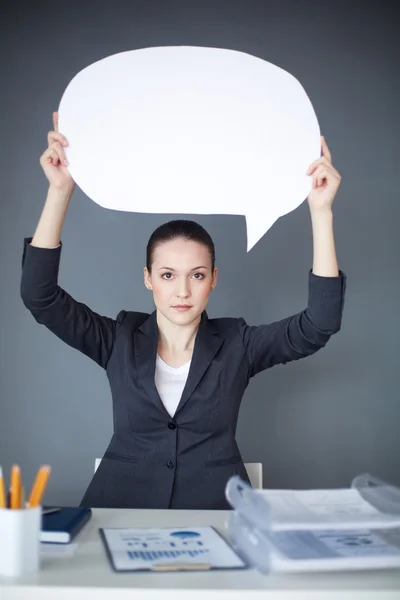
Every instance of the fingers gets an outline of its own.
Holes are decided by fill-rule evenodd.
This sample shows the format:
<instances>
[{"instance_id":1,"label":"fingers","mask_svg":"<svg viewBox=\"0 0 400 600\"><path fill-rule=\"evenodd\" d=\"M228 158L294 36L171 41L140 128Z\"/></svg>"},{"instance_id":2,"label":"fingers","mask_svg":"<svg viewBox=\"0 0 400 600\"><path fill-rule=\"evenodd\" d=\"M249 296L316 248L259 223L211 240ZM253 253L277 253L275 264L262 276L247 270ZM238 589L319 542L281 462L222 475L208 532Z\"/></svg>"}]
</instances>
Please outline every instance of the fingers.
<instances>
[{"instance_id":1,"label":"fingers","mask_svg":"<svg viewBox=\"0 0 400 600\"><path fill-rule=\"evenodd\" d=\"M40 158L40 163L43 167L46 164L52 164L55 166L57 166L59 162L59 157L55 149L53 148L48 148L42 155Z\"/></svg>"},{"instance_id":2,"label":"fingers","mask_svg":"<svg viewBox=\"0 0 400 600\"><path fill-rule=\"evenodd\" d=\"M330 181L336 179L340 184L341 178L339 172L330 165L320 164L316 169L312 177L312 188L318 187L322 185L325 179Z\"/></svg>"},{"instance_id":3,"label":"fingers","mask_svg":"<svg viewBox=\"0 0 400 600\"><path fill-rule=\"evenodd\" d=\"M323 183L324 179L327 179L328 174L328 170L325 166L320 165L315 172L313 179L313 188L320 187Z\"/></svg>"},{"instance_id":4,"label":"fingers","mask_svg":"<svg viewBox=\"0 0 400 600\"><path fill-rule=\"evenodd\" d=\"M328 178L328 174L330 173L329 169L323 165L319 165L313 174L312 179L312 188L314 189L322 185L324 180Z\"/></svg>"},{"instance_id":5,"label":"fingers","mask_svg":"<svg viewBox=\"0 0 400 600\"><path fill-rule=\"evenodd\" d=\"M50 146L53 142L57 141L61 143L63 146L67 146L68 142L65 136L64 136L60 133L56 131L50 131L47 136L48 140L48 145Z\"/></svg>"},{"instance_id":6,"label":"fingers","mask_svg":"<svg viewBox=\"0 0 400 600\"><path fill-rule=\"evenodd\" d=\"M314 170L320 165L322 164L328 166L333 167L331 163L328 159L328 158L324 156L325 157L321 157L309 165L308 169L306 173L306 174L311 175Z\"/></svg>"},{"instance_id":7,"label":"fingers","mask_svg":"<svg viewBox=\"0 0 400 600\"><path fill-rule=\"evenodd\" d=\"M65 155L64 149L60 142L56 141L52 143L50 147L55 151L60 161L63 165L67 166L68 162Z\"/></svg>"},{"instance_id":8,"label":"fingers","mask_svg":"<svg viewBox=\"0 0 400 600\"><path fill-rule=\"evenodd\" d=\"M63 135L58 132L54 131L50 131L48 134L48 141L49 149L51 148L55 151L58 158L57 162L52 164L58 164L58 159L64 166L68 166L68 162L65 155L64 147L68 145L67 139Z\"/></svg>"},{"instance_id":9,"label":"fingers","mask_svg":"<svg viewBox=\"0 0 400 600\"><path fill-rule=\"evenodd\" d=\"M325 136L321 136L321 140L322 152L323 156L326 157L329 162L331 162L332 158L331 152L330 152L326 141L324 137Z\"/></svg>"},{"instance_id":10,"label":"fingers","mask_svg":"<svg viewBox=\"0 0 400 600\"><path fill-rule=\"evenodd\" d=\"M332 156L325 139L324 136L320 136L321 144L322 156L309 165L308 169L306 174L310 175L315 169L318 165L323 164L327 165L332 166Z\"/></svg>"},{"instance_id":11,"label":"fingers","mask_svg":"<svg viewBox=\"0 0 400 600\"><path fill-rule=\"evenodd\" d=\"M42 163L42 160L47 163L52 163L55 167L60 163L65 166L67 166L68 162L65 156L64 150L61 144L57 141L52 143L49 147L43 154L40 160Z\"/></svg>"},{"instance_id":12,"label":"fingers","mask_svg":"<svg viewBox=\"0 0 400 600\"><path fill-rule=\"evenodd\" d=\"M48 133L47 137L48 141L48 148L45 150L40 158L40 164L44 167L47 165L52 165L56 167L69 165L66 157L64 148L68 146L68 142L64 135L61 134L58 130L58 113L53 111L53 125L54 129Z\"/></svg>"}]
</instances>

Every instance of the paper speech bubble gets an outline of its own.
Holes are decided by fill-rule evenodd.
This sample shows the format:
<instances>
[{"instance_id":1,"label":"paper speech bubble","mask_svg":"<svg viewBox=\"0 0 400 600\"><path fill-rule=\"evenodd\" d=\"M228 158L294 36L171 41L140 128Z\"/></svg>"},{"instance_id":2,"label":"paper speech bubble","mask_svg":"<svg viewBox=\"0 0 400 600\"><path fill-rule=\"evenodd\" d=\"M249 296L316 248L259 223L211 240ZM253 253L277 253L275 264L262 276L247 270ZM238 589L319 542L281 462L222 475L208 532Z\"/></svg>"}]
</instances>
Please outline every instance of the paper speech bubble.
<instances>
[{"instance_id":1,"label":"paper speech bubble","mask_svg":"<svg viewBox=\"0 0 400 600\"><path fill-rule=\"evenodd\" d=\"M311 190L311 178L305 174L309 164L320 157L320 130L312 104L298 80L286 71L264 60L239 51L206 47L173 46L147 48L119 53L100 60L79 72L67 86L59 105L59 130L70 140L66 153L71 175L87 196L103 207L116 210L151 213L243 214L246 218L248 251L256 243L278 218L300 206Z\"/></svg>"}]
</instances>

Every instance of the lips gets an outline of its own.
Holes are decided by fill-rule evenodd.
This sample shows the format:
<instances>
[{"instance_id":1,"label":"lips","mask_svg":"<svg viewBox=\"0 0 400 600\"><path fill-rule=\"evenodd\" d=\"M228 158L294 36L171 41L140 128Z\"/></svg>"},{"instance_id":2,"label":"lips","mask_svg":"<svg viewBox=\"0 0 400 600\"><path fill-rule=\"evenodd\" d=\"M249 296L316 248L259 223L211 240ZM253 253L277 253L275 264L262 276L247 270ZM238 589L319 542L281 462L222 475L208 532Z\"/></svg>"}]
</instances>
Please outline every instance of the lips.
<instances>
[{"instance_id":1,"label":"lips","mask_svg":"<svg viewBox=\"0 0 400 600\"><path fill-rule=\"evenodd\" d=\"M172 308L180 312L183 312L189 310L191 307L191 305L174 305L176 306L172 306Z\"/></svg>"}]
</instances>

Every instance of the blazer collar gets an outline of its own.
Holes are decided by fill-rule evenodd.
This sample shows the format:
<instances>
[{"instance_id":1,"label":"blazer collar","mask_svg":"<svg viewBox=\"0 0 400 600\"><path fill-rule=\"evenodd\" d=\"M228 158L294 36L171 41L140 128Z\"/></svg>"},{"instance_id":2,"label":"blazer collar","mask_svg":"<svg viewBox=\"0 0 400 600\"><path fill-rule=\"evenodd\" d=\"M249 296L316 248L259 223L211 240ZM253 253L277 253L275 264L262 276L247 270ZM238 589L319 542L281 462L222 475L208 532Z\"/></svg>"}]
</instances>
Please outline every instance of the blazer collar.
<instances>
[{"instance_id":1,"label":"blazer collar","mask_svg":"<svg viewBox=\"0 0 400 600\"><path fill-rule=\"evenodd\" d=\"M223 340L218 334L217 328L209 321L207 312L203 311L196 336L191 364L187 380L179 403L175 415L179 412L192 395L222 344ZM150 399L161 409L168 414L162 402L155 385L155 371L158 343L158 329L156 315L156 310L138 327L140 334L135 336L135 357L142 383Z\"/></svg>"}]
</instances>

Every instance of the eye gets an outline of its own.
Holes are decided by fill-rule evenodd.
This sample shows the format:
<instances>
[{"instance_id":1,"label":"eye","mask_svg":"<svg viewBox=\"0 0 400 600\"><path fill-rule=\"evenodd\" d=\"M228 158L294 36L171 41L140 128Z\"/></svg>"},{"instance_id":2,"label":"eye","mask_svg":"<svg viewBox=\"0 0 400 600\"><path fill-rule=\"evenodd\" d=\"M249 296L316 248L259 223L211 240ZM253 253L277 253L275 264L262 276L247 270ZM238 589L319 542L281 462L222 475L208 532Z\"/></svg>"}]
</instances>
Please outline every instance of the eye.
<instances>
[{"instance_id":1,"label":"eye","mask_svg":"<svg viewBox=\"0 0 400 600\"><path fill-rule=\"evenodd\" d=\"M162 278L166 280L168 280L172 279L173 276L171 272L166 272L162 274Z\"/></svg>"},{"instance_id":2,"label":"eye","mask_svg":"<svg viewBox=\"0 0 400 600\"><path fill-rule=\"evenodd\" d=\"M199 272L196 273L194 273L193 276L195 279L201 280L204 279L204 274Z\"/></svg>"}]
</instances>

